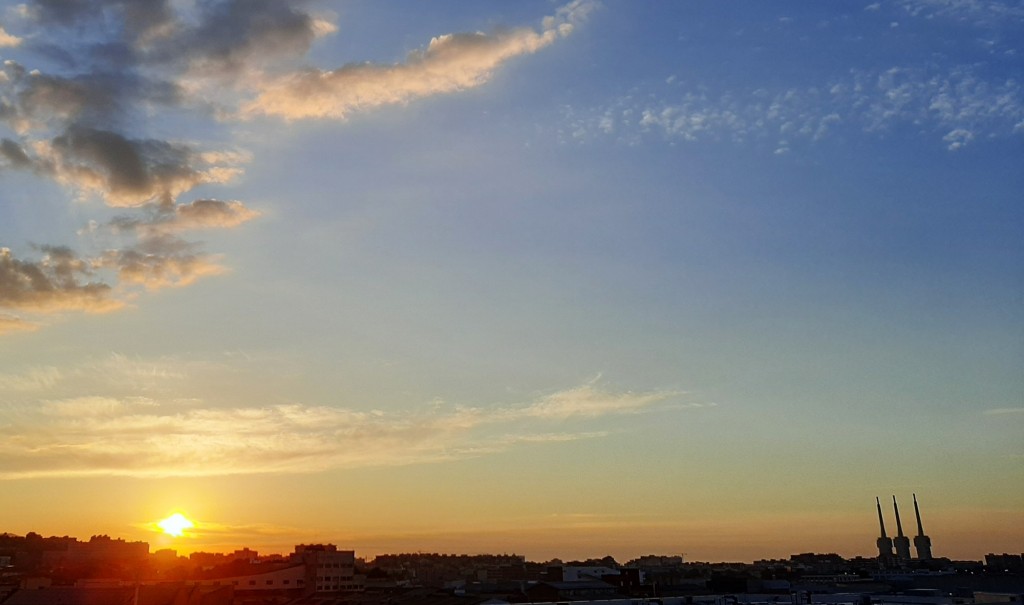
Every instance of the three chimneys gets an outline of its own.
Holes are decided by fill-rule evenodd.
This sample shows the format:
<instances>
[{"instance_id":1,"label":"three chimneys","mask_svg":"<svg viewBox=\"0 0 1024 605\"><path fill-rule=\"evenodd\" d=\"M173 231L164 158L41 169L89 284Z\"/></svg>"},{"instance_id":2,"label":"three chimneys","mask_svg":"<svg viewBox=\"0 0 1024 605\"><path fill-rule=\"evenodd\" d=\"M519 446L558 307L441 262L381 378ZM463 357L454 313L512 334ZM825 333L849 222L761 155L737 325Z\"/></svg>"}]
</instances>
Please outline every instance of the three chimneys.
<instances>
[{"instance_id":1,"label":"three chimneys","mask_svg":"<svg viewBox=\"0 0 1024 605\"><path fill-rule=\"evenodd\" d=\"M898 534L895 538L889 538L886 533L880 502L876 496L876 502L881 534L876 541L879 554L879 560L884 563L893 562L906 562L911 560L910 545L910 539L904 535L895 496L893 496L893 502ZM918 531L913 540L918 560L928 560L932 559L930 538L924 534L918 504L914 493L913 498Z\"/></svg>"}]
</instances>

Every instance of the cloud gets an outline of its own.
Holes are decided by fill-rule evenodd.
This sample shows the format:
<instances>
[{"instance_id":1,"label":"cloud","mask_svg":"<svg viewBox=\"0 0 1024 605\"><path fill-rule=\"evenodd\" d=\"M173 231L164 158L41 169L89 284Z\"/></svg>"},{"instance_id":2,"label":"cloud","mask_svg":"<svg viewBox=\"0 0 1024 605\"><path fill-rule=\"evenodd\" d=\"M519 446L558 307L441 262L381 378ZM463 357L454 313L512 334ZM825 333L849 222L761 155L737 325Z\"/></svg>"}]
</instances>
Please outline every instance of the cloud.
<instances>
[{"instance_id":1,"label":"cloud","mask_svg":"<svg viewBox=\"0 0 1024 605\"><path fill-rule=\"evenodd\" d=\"M36 261L18 260L8 248L0 248L0 307L39 314L49 314L71 311L102 313L120 309L133 294L129 287L137 286L149 291L188 285L203 277L222 274L227 271L216 256L199 252L196 245L167 233L156 231L142 236L135 244L122 248L109 250L97 258L82 258L66 247L41 246L43 257ZM0 315L0 333L35 329L37 325L16 317ZM97 271L112 270L120 283L117 289L95 278Z\"/></svg>"},{"instance_id":2,"label":"cloud","mask_svg":"<svg viewBox=\"0 0 1024 605\"><path fill-rule=\"evenodd\" d=\"M133 38L153 29L164 27L173 18L167 0L33 0L26 7L28 15L40 25L72 27L95 21L116 20L121 22L129 36Z\"/></svg>"},{"instance_id":3,"label":"cloud","mask_svg":"<svg viewBox=\"0 0 1024 605\"><path fill-rule=\"evenodd\" d=\"M24 39L10 34L0 25L0 48L19 46Z\"/></svg>"},{"instance_id":4,"label":"cloud","mask_svg":"<svg viewBox=\"0 0 1024 605\"><path fill-rule=\"evenodd\" d=\"M404 63L395 65L350 64L331 71L312 69L280 77L264 84L259 95L241 109L244 115L267 114L289 119L322 118L342 119L352 112L385 105L402 104L420 98L474 88L488 81L497 67L514 57L535 52L570 34L577 22L584 18L594 5L578 0L559 9L554 17L545 18L540 31L524 28L490 34L478 33L446 34L433 38L425 49L412 52Z\"/></svg>"},{"instance_id":5,"label":"cloud","mask_svg":"<svg viewBox=\"0 0 1024 605\"><path fill-rule=\"evenodd\" d=\"M177 287L189 285L201 277L223 274L228 270L220 264L215 257L195 252L195 245L171 235L159 234L144 237L137 245L123 249L109 251L102 259L102 266L115 268L121 282L128 284L139 285L149 290L155 290L167 287Z\"/></svg>"},{"instance_id":6,"label":"cloud","mask_svg":"<svg viewBox=\"0 0 1024 605\"><path fill-rule=\"evenodd\" d=\"M21 374L0 374L0 392L7 391L23 391L27 392L40 391L52 388L60 379L62 375L59 369L51 366L32 368Z\"/></svg>"},{"instance_id":7,"label":"cloud","mask_svg":"<svg viewBox=\"0 0 1024 605\"><path fill-rule=\"evenodd\" d=\"M59 476L121 475L142 477L189 476L290 472L314 472L326 469L419 464L477 456L531 444L563 442L607 436L608 431L587 429L589 422L605 417L664 411L659 405L677 396L676 392L614 393L591 384L541 397L534 402L508 407L433 407L426 411L365 411L333 407L292 404L257 407L187 407L140 397L120 398L101 395L52 400L0 403L0 428L11 437L0 442L0 479ZM557 420L562 430L550 431L548 424ZM568 421L577 423L580 430L565 430Z\"/></svg>"},{"instance_id":8,"label":"cloud","mask_svg":"<svg viewBox=\"0 0 1024 605\"><path fill-rule=\"evenodd\" d=\"M171 357L147 360L114 353L61 369L51 366L30 366L22 368L6 368L0 375L0 401L11 402L19 400L26 404L35 401L34 405L41 406L45 402L31 398L46 395L48 401L77 398L82 393L101 393L104 397L118 399L136 399L138 395L159 396L177 405L189 406L188 397L174 397L175 385L180 385L186 376L216 370L221 377L227 369L222 366L208 362L185 361Z\"/></svg>"},{"instance_id":9,"label":"cloud","mask_svg":"<svg viewBox=\"0 0 1024 605\"><path fill-rule=\"evenodd\" d=\"M977 26L990 26L1009 21L1019 21L1024 19L1024 8L1019 3L982 0L900 0L899 5L912 16L928 19L939 17L951 18L957 21L971 21Z\"/></svg>"},{"instance_id":10,"label":"cloud","mask_svg":"<svg viewBox=\"0 0 1024 605\"><path fill-rule=\"evenodd\" d=\"M43 415L70 418L86 417L91 418L111 418L129 413L137 408L157 405L150 400L142 398L133 398L122 400L110 397L88 396L56 401L44 401L40 407L40 411Z\"/></svg>"},{"instance_id":11,"label":"cloud","mask_svg":"<svg viewBox=\"0 0 1024 605\"><path fill-rule=\"evenodd\" d=\"M16 332L31 331L38 329L39 325L25 321L20 318L6 315L0 315L0 335Z\"/></svg>"},{"instance_id":12,"label":"cloud","mask_svg":"<svg viewBox=\"0 0 1024 605\"><path fill-rule=\"evenodd\" d=\"M33 262L16 259L8 248L0 248L0 307L38 312L46 312L58 310L79 310L93 312L107 312L118 308L123 304L111 297L111 290L108 285L97 282L82 282L81 278L91 276L94 270L89 261L79 258L70 249L59 247L43 247L44 256L41 260Z\"/></svg>"},{"instance_id":13,"label":"cloud","mask_svg":"<svg viewBox=\"0 0 1024 605\"><path fill-rule=\"evenodd\" d=\"M110 224L118 232L168 233L188 230L218 228L233 228L260 216L259 212L246 207L242 202L233 200L227 201L208 199L199 199L186 204L155 204L150 206L149 215L144 217L126 216L117 217Z\"/></svg>"},{"instance_id":14,"label":"cloud","mask_svg":"<svg viewBox=\"0 0 1024 605\"><path fill-rule=\"evenodd\" d=\"M187 145L152 139L130 139L114 132L89 128L75 127L53 139L49 145L40 145L38 149L41 158L35 161L37 171L51 173L59 182L80 190L100 194L109 205L121 207L142 205L157 200L169 204L182 193L200 184L227 182L239 175L241 170L234 166L207 162L204 158L219 157L200 154Z\"/></svg>"},{"instance_id":15,"label":"cloud","mask_svg":"<svg viewBox=\"0 0 1024 605\"><path fill-rule=\"evenodd\" d=\"M673 141L727 141L739 144L759 143L770 149L791 151L798 145L813 144L852 129L870 136L883 136L901 126L911 126L938 139L952 152L982 139L1017 135L1024 120L1024 87L1015 79L991 79L977 66L962 66L940 71L933 68L893 67L883 70L852 69L849 74L804 87L714 91L714 86L691 82L681 95L671 87L644 94L634 93L591 109L566 108L560 135L565 141L583 142L598 137L615 136L632 145L652 135Z\"/></svg>"},{"instance_id":16,"label":"cloud","mask_svg":"<svg viewBox=\"0 0 1024 605\"><path fill-rule=\"evenodd\" d=\"M160 79L153 79L131 71L109 70L93 70L88 73L66 76L29 71L12 59L3 63L3 84L7 92L6 109L3 116L20 134L35 130L45 130L63 125L86 124L108 127L121 121L124 115L136 106L142 104L176 105L181 102L182 91L177 85Z\"/></svg>"},{"instance_id":17,"label":"cloud","mask_svg":"<svg viewBox=\"0 0 1024 605\"><path fill-rule=\"evenodd\" d=\"M0 248L0 307L38 314L50 314L74 311L101 313L120 309L134 296L133 285L149 291L190 285L199 279L228 272L217 256L199 252L198 245L177 237L174 232L189 229L235 226L259 214L237 203L200 200L196 203L174 206L156 216L167 216L150 222L133 220L113 223L118 230L132 230L138 237L136 242L127 246L108 250L97 258L82 258L66 247L41 246L42 258L36 261L18 260L8 248ZM14 316L0 314L0 334L38 329L39 325ZM99 272L111 273L119 285L114 288L97 277Z\"/></svg>"},{"instance_id":18,"label":"cloud","mask_svg":"<svg viewBox=\"0 0 1024 605\"><path fill-rule=\"evenodd\" d=\"M43 247L46 257L39 261L16 260L8 250L0 261L0 308L50 314L73 310L113 310L140 292L187 284L228 271L217 255L203 253L183 235L192 230L236 227L260 215L241 201L204 198L186 202L178 199L198 186L227 184L241 176L249 156L232 146L170 139L158 128L169 123L188 132L234 134L212 126L216 118L231 119L261 113L287 117L342 117L349 112L482 85L509 58L534 52L569 34L595 5L589 0L574 0L543 20L540 30L512 29L491 34L469 33L439 35L400 65L352 64L333 71L295 70L316 39L338 30L331 20L308 10L309 3L268 0L212 0L196 3L161 0L31 0L12 14L34 33L21 59L4 61L0 75L0 118L17 136L0 139L0 170L26 170L70 189L69 202L96 199L126 212L112 221L93 220L81 231L107 250L95 258L80 257L68 248ZM39 324L3 314L0 334L35 329ZM0 28L0 47L21 42ZM46 73L26 63L32 57L40 58Z\"/></svg>"},{"instance_id":19,"label":"cloud","mask_svg":"<svg viewBox=\"0 0 1024 605\"><path fill-rule=\"evenodd\" d=\"M644 412L649 406L666 398L670 393L650 393L644 394L624 393L612 395L597 389L590 385L580 387L552 394L519 411L523 415L529 417L553 419L567 419L573 417L596 417L609 414L626 414ZM671 393L671 395L678 395L681 393Z\"/></svg>"},{"instance_id":20,"label":"cloud","mask_svg":"<svg viewBox=\"0 0 1024 605\"><path fill-rule=\"evenodd\" d=\"M5 138L0 141L0 154L6 161L6 167L17 168L31 168L33 165L33 161L28 155L20 144L10 139Z\"/></svg>"},{"instance_id":21,"label":"cloud","mask_svg":"<svg viewBox=\"0 0 1024 605\"><path fill-rule=\"evenodd\" d=\"M983 413L986 415L996 415L1019 414L1024 414L1024 407L1016 407L1014 408L998 408L986 410Z\"/></svg>"},{"instance_id":22,"label":"cloud","mask_svg":"<svg viewBox=\"0 0 1024 605\"><path fill-rule=\"evenodd\" d=\"M969 130L962 128L956 128L947 133L942 139L949 144L947 148L951 151L954 151L963 147L975 138L974 133Z\"/></svg>"},{"instance_id":23,"label":"cloud","mask_svg":"<svg viewBox=\"0 0 1024 605\"><path fill-rule=\"evenodd\" d=\"M316 38L334 31L337 27L324 19L315 17L301 9L302 2L281 2L277 0L229 0L222 2L212 2L201 5L195 26L183 28L178 35L167 40L165 46L154 53L161 59L186 62L190 72L203 75L236 75L259 67L261 63L274 62L281 58L300 57L306 53Z\"/></svg>"}]
</instances>

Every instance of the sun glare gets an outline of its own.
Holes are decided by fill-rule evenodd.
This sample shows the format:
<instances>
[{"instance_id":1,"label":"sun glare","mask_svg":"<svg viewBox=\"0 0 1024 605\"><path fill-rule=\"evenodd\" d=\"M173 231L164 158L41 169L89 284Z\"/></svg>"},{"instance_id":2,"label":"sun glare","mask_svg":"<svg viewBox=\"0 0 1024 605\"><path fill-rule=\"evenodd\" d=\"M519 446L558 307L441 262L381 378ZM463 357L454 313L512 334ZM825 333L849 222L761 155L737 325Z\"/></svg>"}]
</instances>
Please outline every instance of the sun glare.
<instances>
[{"instance_id":1,"label":"sun glare","mask_svg":"<svg viewBox=\"0 0 1024 605\"><path fill-rule=\"evenodd\" d=\"M176 513L158 522L157 526L165 533L175 537L181 537L185 530L195 527L194 523L185 517L180 513Z\"/></svg>"}]
</instances>

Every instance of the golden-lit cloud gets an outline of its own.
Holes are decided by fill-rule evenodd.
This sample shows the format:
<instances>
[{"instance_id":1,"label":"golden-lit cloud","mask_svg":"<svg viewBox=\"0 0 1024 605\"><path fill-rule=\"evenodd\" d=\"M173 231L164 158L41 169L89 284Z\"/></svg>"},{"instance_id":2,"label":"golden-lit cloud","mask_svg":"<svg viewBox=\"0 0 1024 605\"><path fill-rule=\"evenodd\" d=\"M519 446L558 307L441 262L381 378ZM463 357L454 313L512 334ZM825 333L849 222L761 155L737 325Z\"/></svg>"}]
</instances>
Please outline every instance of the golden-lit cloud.
<instances>
[{"instance_id":1,"label":"golden-lit cloud","mask_svg":"<svg viewBox=\"0 0 1024 605\"><path fill-rule=\"evenodd\" d=\"M178 238L167 235L155 235L142 238L137 245L127 248L108 252L102 261L105 266L116 268L118 277L123 284L142 286L148 290L155 290L167 287L176 287L188 285L202 277L222 274L227 271L213 256L196 253L192 244Z\"/></svg>"},{"instance_id":2,"label":"golden-lit cloud","mask_svg":"<svg viewBox=\"0 0 1024 605\"><path fill-rule=\"evenodd\" d=\"M329 71L310 69L274 79L261 86L261 92L254 100L243 106L243 115L263 114L280 116L286 119L321 118L344 118L351 112L387 105L406 103L415 99L473 88L487 82L500 65L514 57L533 53L570 34L575 26L595 5L591 2L577 0L560 8L555 15L544 19L540 30L522 28L490 34L476 32L441 35L433 38L425 49L412 52L404 63L395 65L351 64Z\"/></svg>"},{"instance_id":3,"label":"golden-lit cloud","mask_svg":"<svg viewBox=\"0 0 1024 605\"><path fill-rule=\"evenodd\" d=\"M618 414L638 413L644 411L653 404L665 399L666 393L657 392L636 394L628 392L617 394L611 394L601 391L589 384L577 388L558 392L548 396L519 411L525 416L540 418L563 419L574 417L596 417L611 413ZM670 393L675 396L681 393Z\"/></svg>"},{"instance_id":4,"label":"golden-lit cloud","mask_svg":"<svg viewBox=\"0 0 1024 605\"><path fill-rule=\"evenodd\" d=\"M230 228L249 220L260 214L237 202L199 200L190 204L177 205L152 217L115 220L114 229L119 232L131 232L137 236L136 242L117 248L111 248L96 258L84 258L63 247L39 247L44 256L37 260L18 260L8 248L0 248L0 307L39 315L58 314L70 311L101 313L123 308L140 290L153 291L168 287L186 286L201 278L225 273L228 269L221 264L219 257L199 251L197 245L177 237L174 232L203 228ZM12 315L0 314L0 334L37 329L38 324ZM118 287L112 286L106 281L113 281Z\"/></svg>"},{"instance_id":5,"label":"golden-lit cloud","mask_svg":"<svg viewBox=\"0 0 1024 605\"><path fill-rule=\"evenodd\" d=\"M38 325L26 321L20 318L6 315L0 315L0 335L8 333L38 330Z\"/></svg>"},{"instance_id":6,"label":"golden-lit cloud","mask_svg":"<svg viewBox=\"0 0 1024 605\"><path fill-rule=\"evenodd\" d=\"M83 282L83 278L89 278L95 269L88 260L80 258L67 248L57 247L43 247L44 256L39 261L25 261L15 258L9 249L0 247L0 307L37 312L48 312L70 310L78 310L92 312L106 312L120 307L123 303L111 297L111 290L108 285L95 281Z\"/></svg>"},{"instance_id":7,"label":"golden-lit cloud","mask_svg":"<svg viewBox=\"0 0 1024 605\"><path fill-rule=\"evenodd\" d=\"M43 415L73 418L87 416L113 416L126 414L141 408L157 406L155 402L146 398L136 397L121 399L109 397L93 396L86 396L54 401L43 401L40 405L40 411Z\"/></svg>"},{"instance_id":8,"label":"golden-lit cloud","mask_svg":"<svg viewBox=\"0 0 1024 605\"><path fill-rule=\"evenodd\" d=\"M175 232L190 230L216 228L233 228L260 216L260 212L247 207L242 202L234 200L226 201L210 199L199 199L189 203L175 204L154 204L149 207L150 211L147 216L122 216L112 220L111 227L118 232L131 231L152 234Z\"/></svg>"},{"instance_id":9,"label":"golden-lit cloud","mask_svg":"<svg viewBox=\"0 0 1024 605\"><path fill-rule=\"evenodd\" d=\"M421 464L485 455L527 445L599 438L608 434L589 425L587 419L662 410L661 405L679 394L675 392L626 393L605 391L592 384L544 396L535 402L505 407L435 407L427 411L368 411L326 406L290 404L255 407L188 406L141 397L94 396L4 404L5 433L14 436L0 444L0 478L101 475L152 476L190 476L321 471L326 469ZM549 430L552 421L557 421L558 431Z\"/></svg>"},{"instance_id":10,"label":"golden-lit cloud","mask_svg":"<svg viewBox=\"0 0 1024 605\"><path fill-rule=\"evenodd\" d=\"M10 34L0 25L0 48L7 47L15 47L21 44L23 40L22 38Z\"/></svg>"},{"instance_id":11,"label":"golden-lit cloud","mask_svg":"<svg viewBox=\"0 0 1024 605\"><path fill-rule=\"evenodd\" d=\"M10 373L0 374L0 393L7 392L25 392L40 391L51 388L62 378L62 372L55 367L49 366L30 368L20 373Z\"/></svg>"}]
</instances>

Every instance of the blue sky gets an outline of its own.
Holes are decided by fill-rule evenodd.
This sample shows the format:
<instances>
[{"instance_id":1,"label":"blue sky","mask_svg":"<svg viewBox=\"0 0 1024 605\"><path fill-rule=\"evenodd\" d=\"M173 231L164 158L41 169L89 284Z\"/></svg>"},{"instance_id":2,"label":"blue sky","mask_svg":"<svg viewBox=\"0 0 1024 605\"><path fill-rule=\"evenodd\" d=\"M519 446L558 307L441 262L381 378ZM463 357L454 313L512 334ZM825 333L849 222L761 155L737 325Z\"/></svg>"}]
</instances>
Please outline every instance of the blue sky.
<instances>
[{"instance_id":1,"label":"blue sky","mask_svg":"<svg viewBox=\"0 0 1024 605\"><path fill-rule=\"evenodd\" d=\"M23 495L0 502L11 531L147 536L147 522L180 508L201 522L184 549L328 538L364 549L511 549L531 555L603 555L685 550L703 558L743 558L821 548L859 555L872 550L873 496L916 491L935 519L936 555L975 556L1017 544L1024 493L1019 435L1024 421L1024 271L1022 38L1024 7L1012 2L937 1L800 3L559 3L181 2L148 1L142 14L116 1L94 0L88 17L58 3L7 4L0 13L4 57L0 243L0 426L18 438L1 448L0 477ZM112 509L85 479L143 494ZM54 488L69 490L81 513L72 519L46 505ZM352 523L316 521L324 501L342 507ZM231 495L270 486L262 506L242 505ZM288 508L288 492L322 503ZM419 500L422 516L391 507Z\"/></svg>"}]
</instances>

